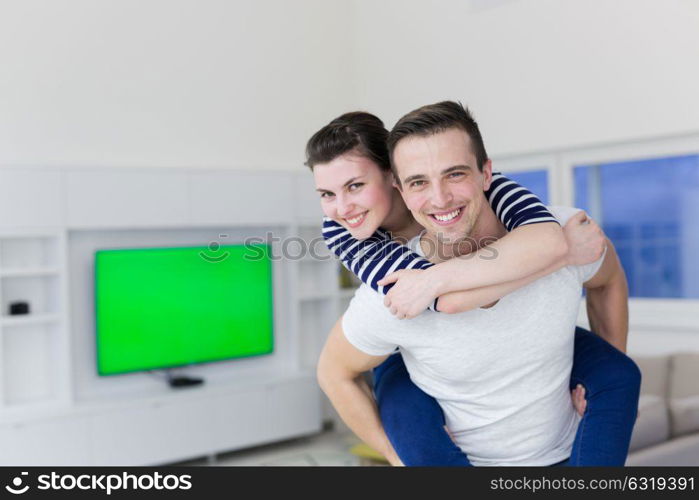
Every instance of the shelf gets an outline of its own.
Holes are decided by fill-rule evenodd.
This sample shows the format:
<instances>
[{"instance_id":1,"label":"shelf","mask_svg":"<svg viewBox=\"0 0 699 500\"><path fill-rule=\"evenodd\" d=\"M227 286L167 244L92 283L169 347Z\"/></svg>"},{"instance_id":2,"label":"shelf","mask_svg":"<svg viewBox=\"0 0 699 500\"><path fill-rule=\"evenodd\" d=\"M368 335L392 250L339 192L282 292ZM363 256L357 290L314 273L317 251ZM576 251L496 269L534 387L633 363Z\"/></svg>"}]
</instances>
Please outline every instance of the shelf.
<instances>
[{"instance_id":1,"label":"shelf","mask_svg":"<svg viewBox=\"0 0 699 500\"><path fill-rule=\"evenodd\" d=\"M146 405L160 405L184 399L191 400L219 395L231 394L259 389L266 389L271 386L310 379L315 381L315 369L297 369L289 372L275 371L254 371L242 372L236 380L231 379L205 380L204 384L186 390L170 389L163 380L163 389L158 389L154 392L126 392L106 394L102 396L94 396L87 400L77 400L74 409L82 414L106 413L123 407L142 408Z\"/></svg>"},{"instance_id":2,"label":"shelf","mask_svg":"<svg viewBox=\"0 0 699 500\"><path fill-rule=\"evenodd\" d=\"M60 322L60 316L56 314L46 314L34 315L30 314L28 315L6 316L0 317L0 326L4 327L25 326L48 324L54 324Z\"/></svg>"},{"instance_id":3,"label":"shelf","mask_svg":"<svg viewBox=\"0 0 699 500\"><path fill-rule=\"evenodd\" d=\"M25 424L29 421L38 420L70 414L69 405L65 402L54 397L38 401L25 402L20 404L12 404L4 406L0 418L0 424Z\"/></svg>"},{"instance_id":4,"label":"shelf","mask_svg":"<svg viewBox=\"0 0 699 500\"><path fill-rule=\"evenodd\" d=\"M0 269L0 278L19 277L53 276L60 274L60 269L53 267L36 267L32 268Z\"/></svg>"},{"instance_id":5,"label":"shelf","mask_svg":"<svg viewBox=\"0 0 699 500\"><path fill-rule=\"evenodd\" d=\"M2 266L1 272L37 271L42 272L46 269L52 268L56 268L59 261L58 243L59 239L57 237L47 236L30 237L26 236L15 238L11 238L4 236L0 238L0 262Z\"/></svg>"},{"instance_id":6,"label":"shelf","mask_svg":"<svg viewBox=\"0 0 699 500\"><path fill-rule=\"evenodd\" d=\"M24 240L49 239L56 238L61 232L61 230L56 228L47 228L43 230L39 229L15 229L10 232L0 231L0 239L5 240Z\"/></svg>"}]
</instances>

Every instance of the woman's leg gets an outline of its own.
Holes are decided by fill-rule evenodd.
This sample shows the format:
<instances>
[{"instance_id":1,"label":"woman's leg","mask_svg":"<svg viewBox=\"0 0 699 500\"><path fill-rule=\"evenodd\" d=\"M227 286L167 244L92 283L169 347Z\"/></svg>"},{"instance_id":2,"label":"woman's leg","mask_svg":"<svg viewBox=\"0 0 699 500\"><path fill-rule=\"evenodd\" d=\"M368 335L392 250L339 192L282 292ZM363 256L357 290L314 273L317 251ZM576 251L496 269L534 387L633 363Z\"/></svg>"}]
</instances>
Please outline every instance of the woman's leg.
<instances>
[{"instance_id":1,"label":"woman's leg","mask_svg":"<svg viewBox=\"0 0 699 500\"><path fill-rule=\"evenodd\" d=\"M455 445L446 431L443 413L436 400L419 389L410 379L401 354L391 355L382 365L374 369L374 390L383 426L388 437L402 462L407 466L471 466L467 456Z\"/></svg>"},{"instance_id":2,"label":"woman's leg","mask_svg":"<svg viewBox=\"0 0 699 500\"><path fill-rule=\"evenodd\" d=\"M575 353L570 385L571 390L579 384L583 385L586 391L587 407L577 431L569 462L570 466L623 466L626 460L632 431L637 413L641 376L640 371L634 361L597 335L579 327L575 330Z\"/></svg>"}]
</instances>

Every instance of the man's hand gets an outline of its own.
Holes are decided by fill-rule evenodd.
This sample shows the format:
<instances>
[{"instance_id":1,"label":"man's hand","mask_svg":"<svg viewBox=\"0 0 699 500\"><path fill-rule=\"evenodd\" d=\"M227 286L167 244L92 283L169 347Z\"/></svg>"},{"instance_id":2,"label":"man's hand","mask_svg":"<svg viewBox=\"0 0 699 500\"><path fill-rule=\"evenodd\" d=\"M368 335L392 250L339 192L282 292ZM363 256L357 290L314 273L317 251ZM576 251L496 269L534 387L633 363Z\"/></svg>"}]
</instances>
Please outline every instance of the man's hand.
<instances>
[{"instance_id":1,"label":"man's hand","mask_svg":"<svg viewBox=\"0 0 699 500\"><path fill-rule=\"evenodd\" d=\"M413 318L425 311L434 301L437 296L435 282L430 277L430 271L410 269L395 271L378 282L378 286L385 286L391 283L396 283L385 296L384 305L389 308L391 313L400 319Z\"/></svg>"},{"instance_id":2,"label":"man's hand","mask_svg":"<svg viewBox=\"0 0 699 500\"><path fill-rule=\"evenodd\" d=\"M586 409L587 403L585 396L585 389L582 385L578 384L576 388L571 392L571 397L573 405L576 410L581 417L584 415Z\"/></svg>"},{"instance_id":3,"label":"man's hand","mask_svg":"<svg viewBox=\"0 0 699 500\"><path fill-rule=\"evenodd\" d=\"M584 211L580 211L570 218L563 230L568 246L568 252L566 256L567 261L567 265L578 266L589 264L599 259L602 255L606 247L606 239L602 230Z\"/></svg>"}]
</instances>

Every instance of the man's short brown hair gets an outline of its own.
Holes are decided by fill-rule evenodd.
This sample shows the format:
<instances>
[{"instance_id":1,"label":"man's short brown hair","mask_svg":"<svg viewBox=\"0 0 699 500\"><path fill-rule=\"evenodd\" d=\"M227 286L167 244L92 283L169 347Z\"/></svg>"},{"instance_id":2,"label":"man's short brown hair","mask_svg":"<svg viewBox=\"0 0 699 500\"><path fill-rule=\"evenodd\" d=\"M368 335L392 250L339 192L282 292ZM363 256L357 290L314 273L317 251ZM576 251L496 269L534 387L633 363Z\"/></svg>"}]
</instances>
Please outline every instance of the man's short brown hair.
<instances>
[{"instance_id":1,"label":"man's short brown hair","mask_svg":"<svg viewBox=\"0 0 699 500\"><path fill-rule=\"evenodd\" d=\"M400 140L415 135L424 137L442 132L452 128L458 128L467 133L471 140L472 151L476 158L479 171L483 172L483 167L487 161L488 157L478 125L469 111L460 102L448 101L443 101L438 103L421 107L405 115L398 121L389 134L388 139L388 148L391 165L395 178L399 182L399 177L396 170L393 156L395 148Z\"/></svg>"}]
</instances>

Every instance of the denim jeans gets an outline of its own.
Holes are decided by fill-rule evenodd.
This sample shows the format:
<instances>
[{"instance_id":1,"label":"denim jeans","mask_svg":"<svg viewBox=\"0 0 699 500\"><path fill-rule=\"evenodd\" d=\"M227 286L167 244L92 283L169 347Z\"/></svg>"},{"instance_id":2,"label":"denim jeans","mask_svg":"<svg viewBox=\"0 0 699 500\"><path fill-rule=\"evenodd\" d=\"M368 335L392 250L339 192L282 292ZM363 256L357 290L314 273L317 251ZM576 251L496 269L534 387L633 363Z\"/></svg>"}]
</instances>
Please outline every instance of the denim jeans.
<instances>
[{"instance_id":1,"label":"denim jeans","mask_svg":"<svg viewBox=\"0 0 699 500\"><path fill-rule=\"evenodd\" d=\"M579 327L575 331L574 359L570 382L571 391L579 383L586 388L587 407L578 427L569 460L554 465L582 466L624 466L637 411L641 376L639 369L631 359L597 335ZM435 399L425 393L410 380L400 353L391 356L374 370L374 390L382 422L387 435L398 455L406 466L471 466L467 456L452 440L444 429L445 422L442 411Z\"/></svg>"}]
</instances>

